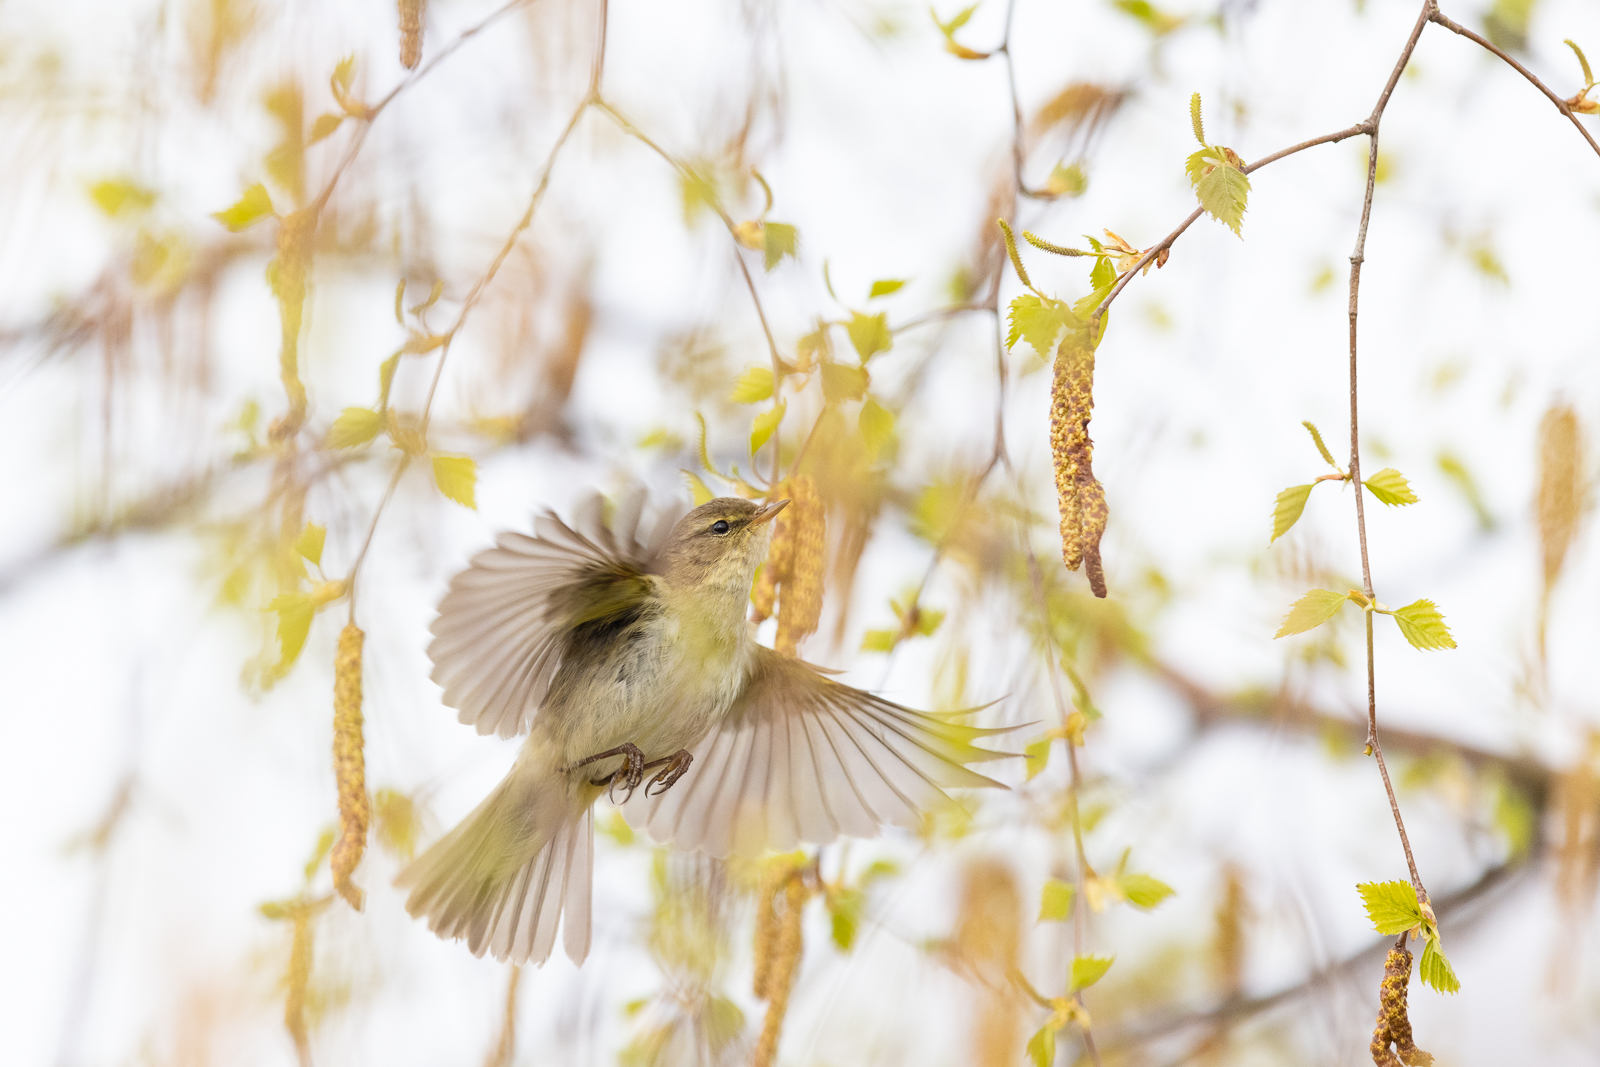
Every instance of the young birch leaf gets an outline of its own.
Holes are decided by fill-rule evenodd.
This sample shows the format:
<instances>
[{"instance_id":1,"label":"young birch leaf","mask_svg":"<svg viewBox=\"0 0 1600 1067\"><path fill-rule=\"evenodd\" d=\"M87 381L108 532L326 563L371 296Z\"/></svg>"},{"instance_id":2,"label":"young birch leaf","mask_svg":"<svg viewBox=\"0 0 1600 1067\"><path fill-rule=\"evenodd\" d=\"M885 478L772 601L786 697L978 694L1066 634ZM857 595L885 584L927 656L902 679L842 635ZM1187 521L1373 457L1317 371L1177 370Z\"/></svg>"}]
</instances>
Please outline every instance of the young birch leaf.
<instances>
[{"instance_id":1,"label":"young birch leaf","mask_svg":"<svg viewBox=\"0 0 1600 1067\"><path fill-rule=\"evenodd\" d=\"M743 404L757 403L772 398L774 386L774 376L770 367L752 366L745 370L738 379L729 397L732 402Z\"/></svg>"},{"instance_id":2,"label":"young birch leaf","mask_svg":"<svg viewBox=\"0 0 1600 1067\"><path fill-rule=\"evenodd\" d=\"M1403 635L1412 646L1420 650L1453 649L1457 647L1435 603L1425 598L1393 611L1393 615Z\"/></svg>"},{"instance_id":3,"label":"young birch leaf","mask_svg":"<svg viewBox=\"0 0 1600 1067\"><path fill-rule=\"evenodd\" d=\"M1056 1034L1053 1023L1048 1023L1031 1037L1026 1046L1026 1051L1034 1067L1053 1067L1055 1059Z\"/></svg>"},{"instance_id":4,"label":"young birch leaf","mask_svg":"<svg viewBox=\"0 0 1600 1067\"><path fill-rule=\"evenodd\" d=\"M1031 780L1047 768L1053 743L1053 738L1046 736L1031 742L1025 746L1025 762L1027 779Z\"/></svg>"},{"instance_id":5,"label":"young birch leaf","mask_svg":"<svg viewBox=\"0 0 1600 1067\"><path fill-rule=\"evenodd\" d=\"M1437 938L1429 938L1426 943L1419 969L1419 977L1427 985L1442 993L1453 994L1459 991L1460 983L1447 959L1438 947Z\"/></svg>"},{"instance_id":6,"label":"young birch leaf","mask_svg":"<svg viewBox=\"0 0 1600 1067\"><path fill-rule=\"evenodd\" d=\"M114 178L97 181L89 185L89 195L99 209L107 216L112 218L136 215L148 210L156 203L157 193L127 178Z\"/></svg>"},{"instance_id":7,"label":"young birch leaf","mask_svg":"<svg viewBox=\"0 0 1600 1067\"><path fill-rule=\"evenodd\" d=\"M283 672L293 665L304 646L315 610L315 604L310 595L302 593L280 595L270 602L269 609L278 614L277 634L280 644L281 653L278 668Z\"/></svg>"},{"instance_id":8,"label":"young birch leaf","mask_svg":"<svg viewBox=\"0 0 1600 1067\"><path fill-rule=\"evenodd\" d=\"M1075 957L1072 963L1070 980L1072 990L1077 991L1091 987L1103 977L1113 964L1114 957L1091 955Z\"/></svg>"},{"instance_id":9,"label":"young birch leaf","mask_svg":"<svg viewBox=\"0 0 1600 1067\"><path fill-rule=\"evenodd\" d=\"M895 415L884 407L873 397L867 396L858 418L858 427L866 447L868 461L876 464L895 438Z\"/></svg>"},{"instance_id":10,"label":"young birch leaf","mask_svg":"<svg viewBox=\"0 0 1600 1067\"><path fill-rule=\"evenodd\" d=\"M1321 456L1332 466L1339 469L1337 464L1322 437L1317 427L1309 421L1303 421L1303 425L1310 434Z\"/></svg>"},{"instance_id":11,"label":"young birch leaf","mask_svg":"<svg viewBox=\"0 0 1600 1067\"><path fill-rule=\"evenodd\" d=\"M1395 880L1381 883L1362 883L1356 887L1376 932L1385 936L1393 936L1419 925L1423 919L1414 887L1408 882Z\"/></svg>"},{"instance_id":12,"label":"young birch leaf","mask_svg":"<svg viewBox=\"0 0 1600 1067\"><path fill-rule=\"evenodd\" d=\"M694 504L697 507L714 499L715 494L709 489L701 478L692 471L681 470L690 488Z\"/></svg>"},{"instance_id":13,"label":"young birch leaf","mask_svg":"<svg viewBox=\"0 0 1600 1067\"><path fill-rule=\"evenodd\" d=\"M394 376L402 354L398 352L383 362L380 367L380 393L379 410L386 410Z\"/></svg>"},{"instance_id":14,"label":"young birch leaf","mask_svg":"<svg viewBox=\"0 0 1600 1067\"><path fill-rule=\"evenodd\" d=\"M786 257L797 259L798 253L799 237L797 228L792 225L774 222L764 222L763 227L764 239L763 243L764 265L766 270L770 272Z\"/></svg>"},{"instance_id":15,"label":"young birch leaf","mask_svg":"<svg viewBox=\"0 0 1600 1067\"><path fill-rule=\"evenodd\" d=\"M303 557L319 567L325 540L326 526L308 523L305 527L295 543L295 550Z\"/></svg>"},{"instance_id":16,"label":"young birch leaf","mask_svg":"<svg viewBox=\"0 0 1600 1067\"><path fill-rule=\"evenodd\" d=\"M1273 531L1271 542L1289 531L1301 516L1315 483L1286 488L1278 494L1273 515Z\"/></svg>"},{"instance_id":17,"label":"young birch leaf","mask_svg":"<svg viewBox=\"0 0 1600 1067\"><path fill-rule=\"evenodd\" d=\"M1078 324L1075 315L1060 301L1025 294L1014 299L1010 305L1010 326L1007 338L1007 348L1013 347L1019 338L1024 339L1033 347L1042 359L1049 360L1053 357L1057 339L1064 327Z\"/></svg>"},{"instance_id":18,"label":"young birch leaf","mask_svg":"<svg viewBox=\"0 0 1600 1067\"><path fill-rule=\"evenodd\" d=\"M435 481L441 493L451 500L471 509L476 509L475 490L477 475L475 462L471 457L434 454L431 459Z\"/></svg>"},{"instance_id":19,"label":"young birch leaf","mask_svg":"<svg viewBox=\"0 0 1600 1067\"><path fill-rule=\"evenodd\" d=\"M1369 478L1364 480L1364 484L1381 503L1389 506L1413 504L1417 502L1418 498L1401 473L1392 468L1384 468Z\"/></svg>"},{"instance_id":20,"label":"young birch leaf","mask_svg":"<svg viewBox=\"0 0 1600 1067\"><path fill-rule=\"evenodd\" d=\"M274 214L274 208L269 195L264 185L256 183L245 190L239 201L222 211L212 213L212 217L216 219L233 232L239 232Z\"/></svg>"},{"instance_id":21,"label":"young birch leaf","mask_svg":"<svg viewBox=\"0 0 1600 1067\"><path fill-rule=\"evenodd\" d=\"M830 361L822 364L820 369L825 400L831 402L862 399L871 380L865 368Z\"/></svg>"},{"instance_id":22,"label":"young birch leaf","mask_svg":"<svg viewBox=\"0 0 1600 1067\"><path fill-rule=\"evenodd\" d=\"M1175 894L1175 890L1165 883L1147 874L1128 874L1117 878L1117 884L1129 903L1143 910L1153 909L1167 898Z\"/></svg>"},{"instance_id":23,"label":"young birch leaf","mask_svg":"<svg viewBox=\"0 0 1600 1067\"><path fill-rule=\"evenodd\" d=\"M891 652L898 643L901 634L897 630L873 629L864 633L861 651L878 652Z\"/></svg>"},{"instance_id":24,"label":"young birch leaf","mask_svg":"<svg viewBox=\"0 0 1600 1067\"><path fill-rule=\"evenodd\" d=\"M840 951L848 953L852 947L859 926L864 904L864 896L860 891L852 889L842 889L829 895L826 901L831 920L831 932L833 940Z\"/></svg>"},{"instance_id":25,"label":"young birch leaf","mask_svg":"<svg viewBox=\"0 0 1600 1067\"><path fill-rule=\"evenodd\" d=\"M1194 187L1200 203L1210 215L1230 227L1235 234L1242 237L1241 226L1250 188L1249 180L1240 168L1225 162L1216 162L1195 183Z\"/></svg>"},{"instance_id":26,"label":"young birch leaf","mask_svg":"<svg viewBox=\"0 0 1600 1067\"><path fill-rule=\"evenodd\" d=\"M870 315L860 312L852 312L852 317L846 328L849 337L862 362L866 362L876 353L889 350L893 344L885 313Z\"/></svg>"},{"instance_id":27,"label":"young birch leaf","mask_svg":"<svg viewBox=\"0 0 1600 1067\"><path fill-rule=\"evenodd\" d=\"M1071 916L1075 899L1075 885L1060 879L1050 878L1043 885L1038 921L1065 921Z\"/></svg>"},{"instance_id":28,"label":"young birch leaf","mask_svg":"<svg viewBox=\"0 0 1600 1067\"><path fill-rule=\"evenodd\" d=\"M345 116L332 113L324 113L314 121L308 143L315 144L325 139L334 133L341 124Z\"/></svg>"},{"instance_id":29,"label":"young birch leaf","mask_svg":"<svg viewBox=\"0 0 1600 1067\"><path fill-rule=\"evenodd\" d=\"M752 456L772 437L781 422L786 410L786 404L780 403L757 415L753 421L750 442Z\"/></svg>"},{"instance_id":30,"label":"young birch leaf","mask_svg":"<svg viewBox=\"0 0 1600 1067\"><path fill-rule=\"evenodd\" d=\"M1274 635L1275 639L1312 630L1330 620L1339 611L1346 599L1345 595L1327 590L1315 589L1310 591L1297 601L1291 608L1278 632Z\"/></svg>"},{"instance_id":31,"label":"young birch leaf","mask_svg":"<svg viewBox=\"0 0 1600 1067\"><path fill-rule=\"evenodd\" d=\"M1093 289L1099 289L1108 287L1114 284L1117 279L1117 273L1109 256L1096 257L1095 263L1091 271L1090 284Z\"/></svg>"},{"instance_id":32,"label":"young birch leaf","mask_svg":"<svg viewBox=\"0 0 1600 1067\"><path fill-rule=\"evenodd\" d=\"M874 299L878 297L891 294L902 288L906 283L906 279L885 279L872 282L868 299Z\"/></svg>"},{"instance_id":33,"label":"young birch leaf","mask_svg":"<svg viewBox=\"0 0 1600 1067\"><path fill-rule=\"evenodd\" d=\"M331 426L327 438L327 446L336 449L355 447L372 440L384 426L384 419L378 412L367 408L350 407L343 410Z\"/></svg>"}]
</instances>

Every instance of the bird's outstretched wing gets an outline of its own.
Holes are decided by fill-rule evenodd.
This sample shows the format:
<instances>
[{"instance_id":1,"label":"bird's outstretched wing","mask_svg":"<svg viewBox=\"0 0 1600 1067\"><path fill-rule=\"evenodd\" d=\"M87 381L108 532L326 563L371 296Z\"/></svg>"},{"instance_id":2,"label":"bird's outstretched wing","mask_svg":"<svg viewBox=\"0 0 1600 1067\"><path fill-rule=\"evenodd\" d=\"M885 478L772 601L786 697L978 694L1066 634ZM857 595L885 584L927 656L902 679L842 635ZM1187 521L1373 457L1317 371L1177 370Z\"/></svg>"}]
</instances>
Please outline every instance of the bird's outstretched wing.
<instances>
[{"instance_id":1,"label":"bird's outstretched wing","mask_svg":"<svg viewBox=\"0 0 1600 1067\"><path fill-rule=\"evenodd\" d=\"M829 679L809 665L761 647L750 684L727 718L692 750L695 759L688 773L665 793L649 798L641 788L622 808L627 819L662 843L719 857L791 849L801 842L825 844L842 835L872 837L882 825L915 826L923 812L948 800L944 788L1004 786L967 768L966 764L1011 755L975 747L973 740L1003 731L966 726L941 716L915 711Z\"/></svg>"},{"instance_id":2,"label":"bird's outstretched wing","mask_svg":"<svg viewBox=\"0 0 1600 1067\"><path fill-rule=\"evenodd\" d=\"M569 525L548 512L535 518L533 536L509 531L498 536L496 546L480 553L451 582L431 629L432 679L444 689L443 702L458 709L461 722L474 725L480 733L511 737L526 731L550 687L576 625L628 617L649 593L649 569L680 513L669 509L647 525L643 520L647 493L638 486L621 499L609 524L604 519L604 501L597 493L577 508Z\"/></svg>"}]
</instances>

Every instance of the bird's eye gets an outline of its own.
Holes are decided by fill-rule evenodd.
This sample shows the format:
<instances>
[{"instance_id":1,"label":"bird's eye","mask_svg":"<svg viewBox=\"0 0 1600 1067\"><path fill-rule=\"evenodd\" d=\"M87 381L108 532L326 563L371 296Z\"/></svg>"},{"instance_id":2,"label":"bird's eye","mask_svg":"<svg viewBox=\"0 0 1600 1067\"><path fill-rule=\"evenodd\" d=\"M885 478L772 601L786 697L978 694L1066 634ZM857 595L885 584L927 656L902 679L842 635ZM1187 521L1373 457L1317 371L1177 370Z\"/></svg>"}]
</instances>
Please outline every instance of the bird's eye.
<instances>
[{"instance_id":1,"label":"bird's eye","mask_svg":"<svg viewBox=\"0 0 1600 1067\"><path fill-rule=\"evenodd\" d=\"M724 535L728 533L730 529L730 524L725 520L719 520L710 527L710 531L714 534L719 535Z\"/></svg>"}]
</instances>

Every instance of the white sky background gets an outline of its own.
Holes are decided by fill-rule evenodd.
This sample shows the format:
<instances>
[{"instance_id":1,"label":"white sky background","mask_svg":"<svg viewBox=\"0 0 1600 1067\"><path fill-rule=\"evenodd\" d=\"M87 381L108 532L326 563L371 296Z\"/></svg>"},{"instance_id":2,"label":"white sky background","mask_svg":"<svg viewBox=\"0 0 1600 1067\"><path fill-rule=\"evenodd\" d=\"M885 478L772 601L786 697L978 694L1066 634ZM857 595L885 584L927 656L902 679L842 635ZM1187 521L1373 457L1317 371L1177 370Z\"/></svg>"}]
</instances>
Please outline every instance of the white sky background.
<instances>
[{"instance_id":1,"label":"white sky background","mask_svg":"<svg viewBox=\"0 0 1600 1067\"><path fill-rule=\"evenodd\" d=\"M292 677L257 701L237 681L256 639L251 622L211 608L190 533L125 538L57 558L0 591L0 802L6 1063L178 1062L173 1019L206 1010L239 1020L226 1063L292 1063L269 976L284 935L255 906L296 891L296 869L333 810L328 740L334 623L320 620ZM1592 424L1599 407L1600 160L1535 90L1470 43L1430 26L1383 121L1394 177L1378 189L1361 295L1363 468L1400 467L1423 501L1408 509L1367 508L1374 583L1383 602L1438 601L1461 648L1421 655L1380 625L1377 680L1384 720L1565 765L1600 716L1591 694L1597 626L1592 528L1575 547L1551 625L1551 707L1532 711L1513 692L1535 619L1538 553L1529 518L1538 417L1560 396ZM1161 656L1219 689L1277 685L1290 651L1270 636L1300 588L1275 576L1274 553L1311 552L1348 576L1360 573L1347 490L1319 487L1294 534L1267 552L1274 494L1324 470L1298 422L1314 419L1339 455L1347 435L1344 272L1359 211L1365 149L1356 141L1317 148L1256 173L1242 240L1205 218L1119 300L1096 370L1095 459L1113 511L1105 553L1114 597L1158 566L1175 591L1156 633ZM753 64L781 63L787 123L755 157L777 194L773 217L801 228L802 259L757 280L783 347L834 306L820 281L825 257L838 295L859 308L873 278L912 278L885 306L896 323L943 304L945 279L970 248L1011 133L1003 67L948 57L921 7L788 2L762 12L777 29L755 57L740 5L614 2L605 94L656 139L686 157L706 150ZM683 229L674 185L662 162L591 113L563 157L531 238L573 268L593 249L598 315L568 417L591 463L544 442L485 458L476 513L438 502L424 482L403 487L364 572L369 783L436 787L434 832L454 823L504 771L515 748L458 726L426 678L425 633L442 583L495 532L631 472L669 490L685 457L642 453L632 443L658 425L692 436L691 410L652 378L657 343L710 316L731 340L730 373L767 357L720 232ZM1375 768L1358 758L1331 762L1311 739L1241 731L1194 738L1168 696L1130 677L1095 693L1106 715L1083 755L1124 802L1091 839L1091 860L1109 867L1124 844L1180 894L1153 915L1112 913L1095 924L1091 945L1129 966L1208 921L1216 860L1247 863L1263 921L1247 985L1266 993L1358 948L1369 936L1353 883L1405 875ZM1019 0L1012 45L1025 113L1075 79L1135 86L1099 146L1082 199L1021 206L1019 225L1066 244L1106 226L1143 246L1188 215L1189 93L1204 93L1209 136L1251 159L1366 117L1417 12L1410 0L1271 0L1230 8L1227 33L1189 29L1164 44L1151 77L1148 33L1104 4ZM38 51L58 51L65 83L102 91L108 110L54 141L11 106L0 129L16 198L0 206L0 327L30 322L86 285L121 246L81 190L106 173L133 173L162 191L166 213L198 235L259 171L272 129L254 99L283 70L303 71L312 115L334 62L355 50L369 99L399 78L388 12L301 5L283 14L294 48L239 76L233 123L142 120L122 95L143 65L167 62L151 5L37 3L0 6L7 84ZM529 21L509 20L467 45L379 120L367 152L406 173L357 168L349 180L434 204L447 304L462 297L522 210L533 175L588 76L586 57L527 70ZM1543 881L1447 943L1464 991L1454 999L1412 989L1417 1039L1444 1063L1589 1062L1600 1031L1593 934L1563 930ZM505 973L405 918L388 860L373 852L361 871L369 912L327 923L322 946L368 988L316 1035L324 1063L476 1062L497 1027ZM903 941L949 931L952 882L931 874L876 900L884 927L846 959L815 929L783 1049L789 1063L964 1063L967 990ZM43 361L24 346L0 361L0 453L10 458L0 557L6 574L65 528L99 454L94 359ZM630 1032L618 1005L658 987L656 971L629 939L649 904L644 857L600 846L596 952L580 973L562 958L524 976L520 1063L559 1042L575 1063L609 1063ZM246 395L276 411L277 314L258 271L266 256L234 269L217 309L218 382L184 411L137 381L117 449L127 490L201 460ZM318 275L305 373L320 417L371 399L376 364L397 346L390 264ZM901 422L908 489L952 458L985 454L994 393L991 323L981 315L958 320ZM137 813L112 852L110 894L82 1031L64 1034L88 936L92 866L62 846L95 821L131 759L138 767ZM1437 896L1471 881L1495 856L1437 793L1402 795L1423 876ZM1527 63L1565 94L1577 88L1568 35L1600 57L1600 7L1584 0L1542 0ZM848 650L927 565L927 548L890 523L868 551ZM1050 510L1046 373L1013 379L1007 439L1040 509ZM1363 1063L1375 972L1309 1024L1318 1063ZM380 484L378 471L308 501L308 518L329 523L330 574L349 562ZM499 410L471 333L451 356L440 411ZM1031 901L1057 847L1000 829L973 844L1011 850ZM884 692L920 702L942 645L934 640L898 654ZM972 692L998 696L1021 675L1018 648L978 645ZM1442 449L1465 460L1499 524L1487 534L1434 462ZM1082 263L1028 254L1035 284L1071 298L1088 290ZM1360 709L1359 675L1319 672L1303 684L1321 706ZM1487 234L1511 285L1485 278L1445 233ZM829 650L820 636L808 652L876 687L884 659ZM481 17L488 5L435 3L430 48ZM930 329L873 361L875 382L894 383L933 337ZM978 49L998 40L1003 7L987 3L959 36ZM1579 956L1572 987L1550 995L1545 980L1555 946ZM396 389L419 402L426 367L406 362ZM712 441L723 463L740 456L738 423ZM343 141L311 152L313 188ZM902 28L887 38L864 31L882 15ZM1447 14L1477 27L1477 10L1449 3ZM952 620L981 635L1006 620ZM1015 706L1009 721L1038 719L1049 709ZM175 87L151 111L184 106ZM1012 368L1037 364L1020 344Z\"/></svg>"}]
</instances>

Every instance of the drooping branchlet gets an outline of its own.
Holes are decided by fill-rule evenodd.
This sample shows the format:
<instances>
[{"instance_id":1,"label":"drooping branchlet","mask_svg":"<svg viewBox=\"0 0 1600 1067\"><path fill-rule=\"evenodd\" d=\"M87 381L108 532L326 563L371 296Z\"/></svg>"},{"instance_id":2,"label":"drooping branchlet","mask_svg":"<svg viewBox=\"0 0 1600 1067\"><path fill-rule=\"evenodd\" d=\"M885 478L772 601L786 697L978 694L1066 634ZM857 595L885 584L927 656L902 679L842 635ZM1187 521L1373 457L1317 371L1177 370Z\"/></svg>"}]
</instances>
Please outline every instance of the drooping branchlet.
<instances>
[{"instance_id":1,"label":"drooping branchlet","mask_svg":"<svg viewBox=\"0 0 1600 1067\"><path fill-rule=\"evenodd\" d=\"M365 784L362 702L362 667L363 631L351 623L340 633L335 671L335 700L333 753L338 792L340 835L331 853L330 864L336 890L356 911L363 908L363 892L350 879L364 852L370 818L370 806Z\"/></svg>"}]
</instances>

